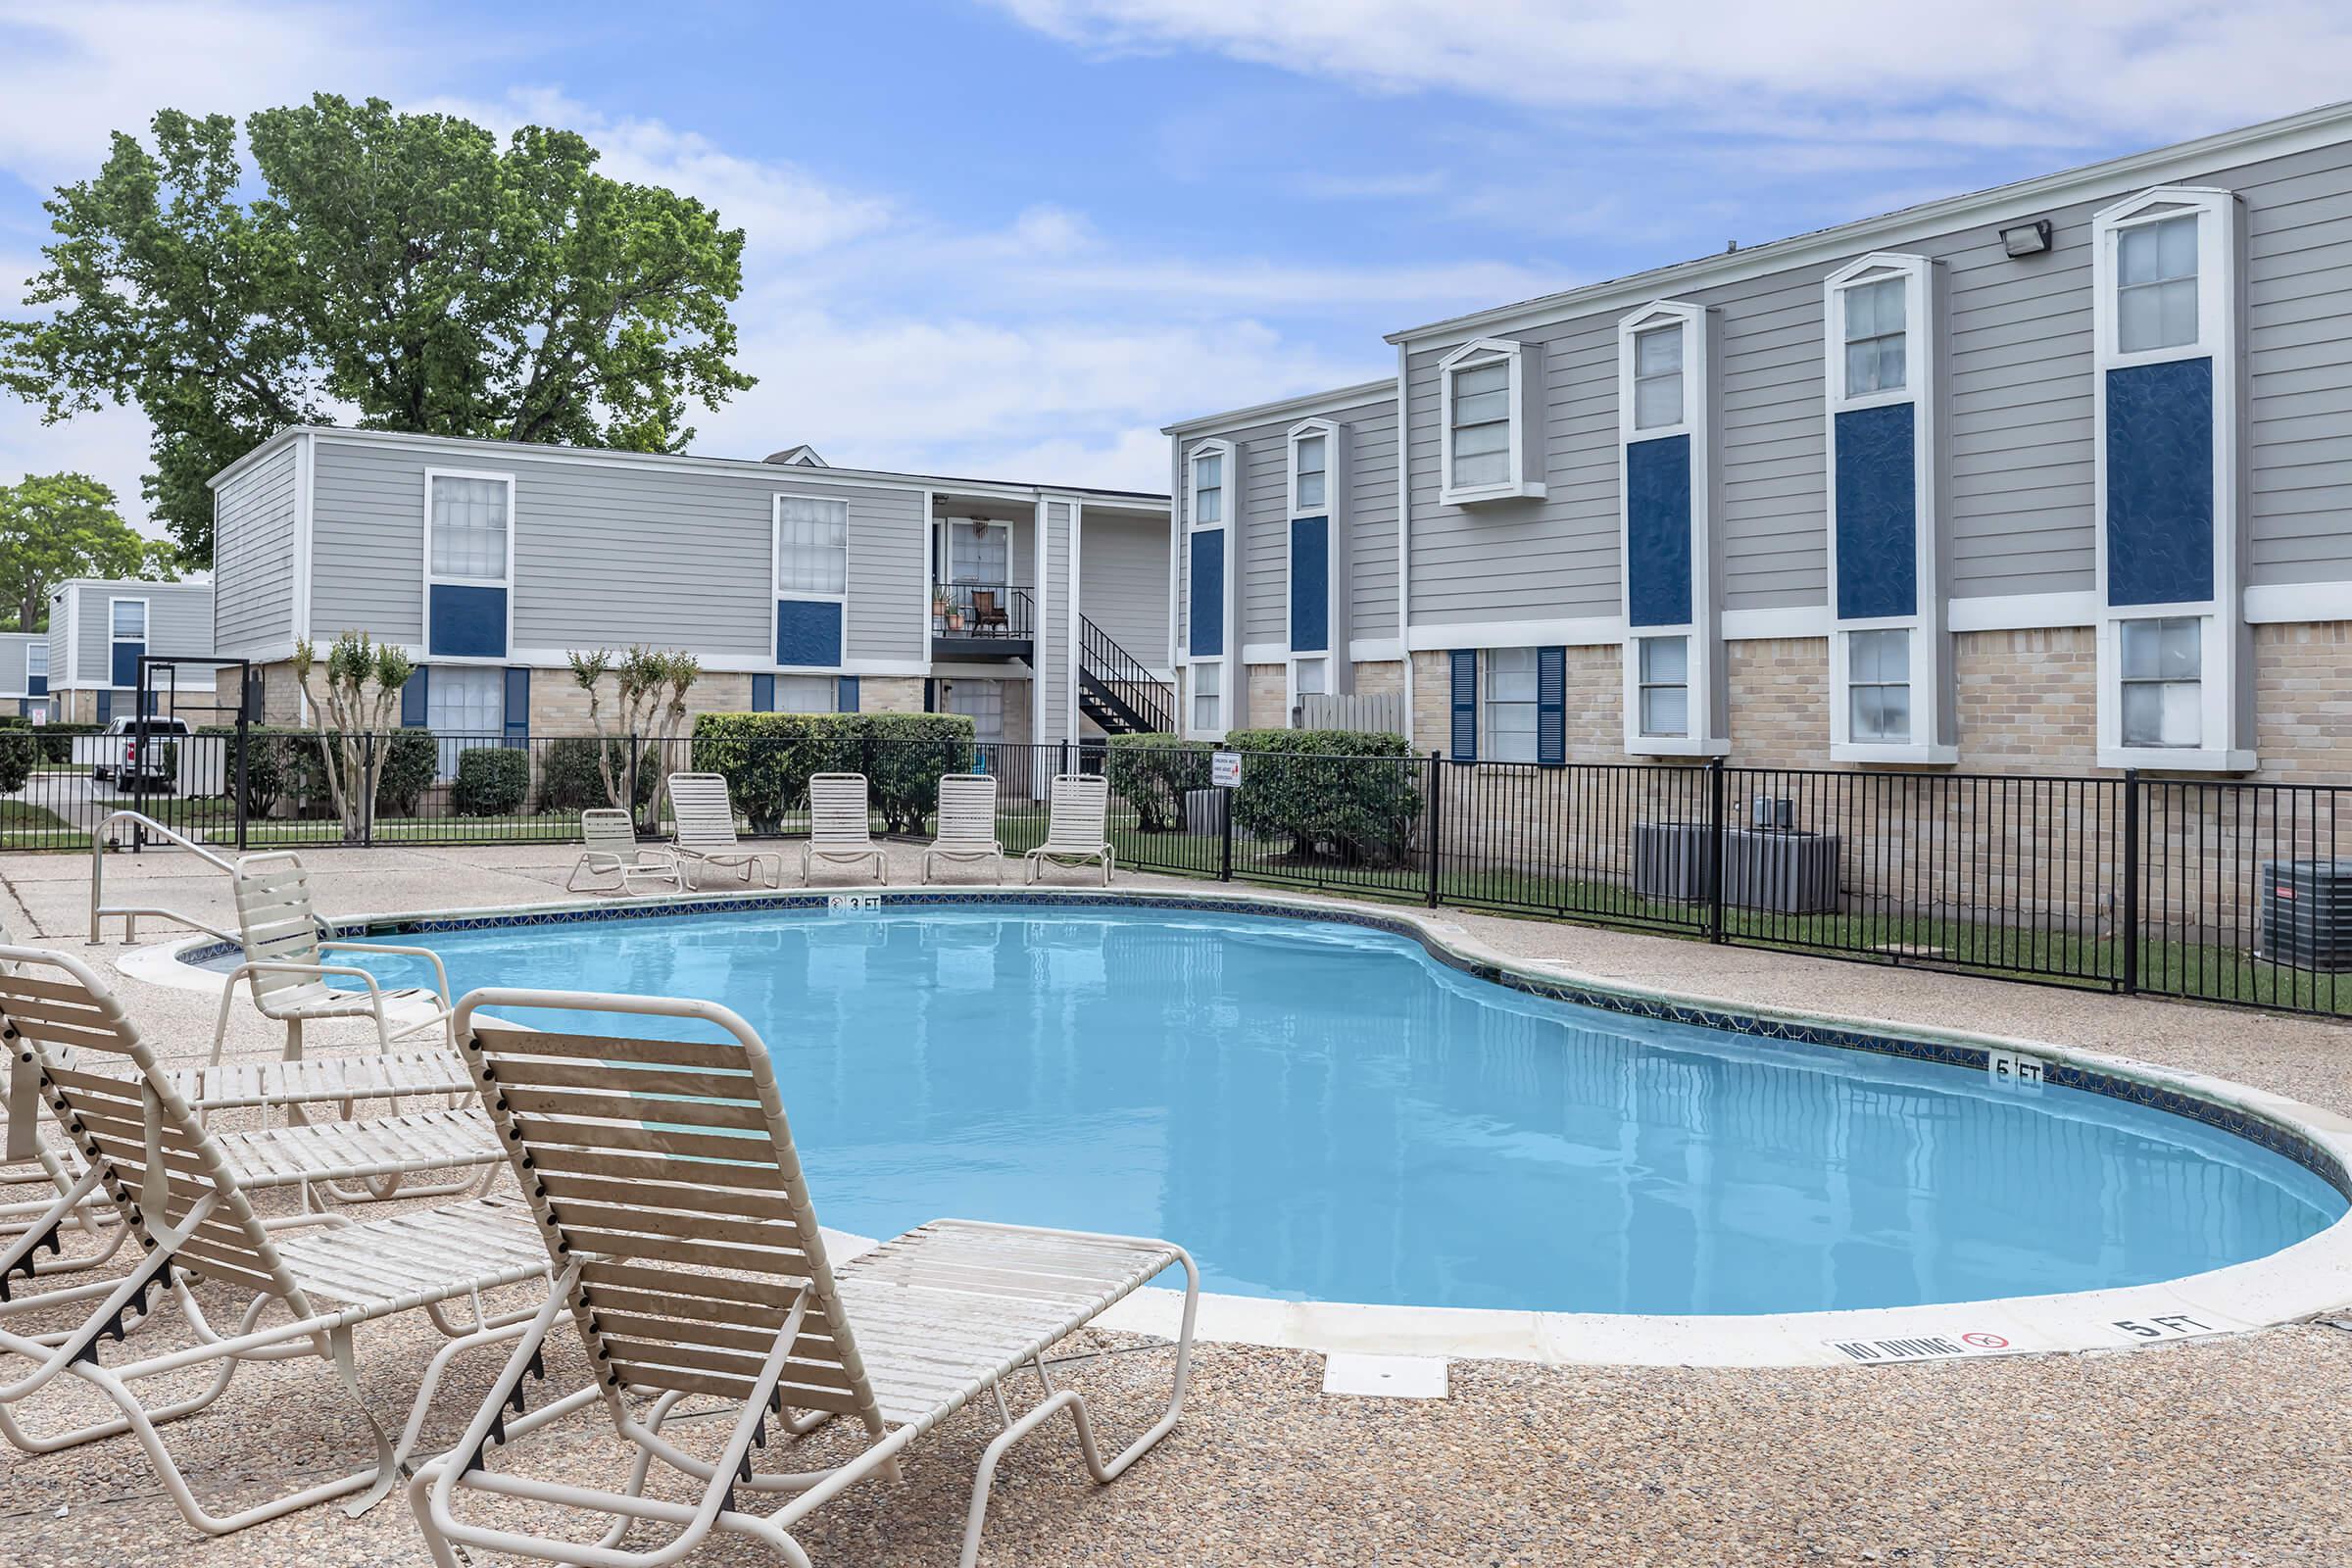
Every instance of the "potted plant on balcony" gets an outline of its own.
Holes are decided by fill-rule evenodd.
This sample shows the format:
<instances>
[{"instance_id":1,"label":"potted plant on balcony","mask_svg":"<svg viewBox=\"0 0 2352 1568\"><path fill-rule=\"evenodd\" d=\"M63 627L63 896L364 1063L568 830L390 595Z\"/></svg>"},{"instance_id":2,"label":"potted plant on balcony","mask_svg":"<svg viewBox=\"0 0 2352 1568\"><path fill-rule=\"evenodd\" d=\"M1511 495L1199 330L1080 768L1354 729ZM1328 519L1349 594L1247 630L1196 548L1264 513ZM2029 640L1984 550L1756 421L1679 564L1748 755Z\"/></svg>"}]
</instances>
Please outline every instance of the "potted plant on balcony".
<instances>
[{"instance_id":1,"label":"potted plant on balcony","mask_svg":"<svg viewBox=\"0 0 2352 1568\"><path fill-rule=\"evenodd\" d=\"M964 612L960 607L952 607L947 612L947 628L952 632L962 631L964 624Z\"/></svg>"}]
</instances>

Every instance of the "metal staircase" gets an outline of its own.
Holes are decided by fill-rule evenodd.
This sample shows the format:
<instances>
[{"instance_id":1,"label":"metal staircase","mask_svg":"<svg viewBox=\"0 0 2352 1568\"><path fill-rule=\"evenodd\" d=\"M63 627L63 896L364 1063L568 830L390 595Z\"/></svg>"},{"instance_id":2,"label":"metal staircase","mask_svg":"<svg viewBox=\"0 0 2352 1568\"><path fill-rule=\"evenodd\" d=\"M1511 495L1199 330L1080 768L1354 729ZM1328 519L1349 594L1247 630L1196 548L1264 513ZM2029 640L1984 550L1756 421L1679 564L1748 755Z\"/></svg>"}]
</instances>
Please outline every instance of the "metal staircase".
<instances>
[{"instance_id":1,"label":"metal staircase","mask_svg":"<svg viewBox=\"0 0 2352 1568\"><path fill-rule=\"evenodd\" d=\"M1107 734L1165 733L1175 730L1175 696L1170 684L1159 679L1088 617L1080 616L1078 698L1081 713Z\"/></svg>"}]
</instances>

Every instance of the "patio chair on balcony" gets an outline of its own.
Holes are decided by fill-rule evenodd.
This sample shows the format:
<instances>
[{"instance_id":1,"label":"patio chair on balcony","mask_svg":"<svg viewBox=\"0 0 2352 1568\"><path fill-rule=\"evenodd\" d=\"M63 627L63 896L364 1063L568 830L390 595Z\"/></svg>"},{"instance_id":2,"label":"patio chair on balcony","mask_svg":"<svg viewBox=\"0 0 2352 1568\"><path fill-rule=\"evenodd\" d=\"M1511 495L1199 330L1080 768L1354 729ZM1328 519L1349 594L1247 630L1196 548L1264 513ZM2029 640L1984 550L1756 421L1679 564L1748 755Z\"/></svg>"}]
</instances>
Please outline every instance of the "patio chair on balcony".
<instances>
[{"instance_id":1,"label":"patio chair on balcony","mask_svg":"<svg viewBox=\"0 0 2352 1568\"><path fill-rule=\"evenodd\" d=\"M1033 884L1048 863L1064 868L1095 864L1102 867L1102 886L1110 886L1116 854L1106 835L1108 782L1100 775L1058 773L1053 781L1047 840L1024 857L1026 880Z\"/></svg>"},{"instance_id":2,"label":"patio chair on balcony","mask_svg":"<svg viewBox=\"0 0 2352 1568\"><path fill-rule=\"evenodd\" d=\"M686 888L700 890L704 871L713 868L738 872L747 884L761 879L770 889L782 886L783 858L781 852L746 849L738 838L733 805L723 776L716 773L675 773L666 781L674 826L673 848L682 867Z\"/></svg>"},{"instance_id":3,"label":"patio chair on balcony","mask_svg":"<svg viewBox=\"0 0 2352 1568\"><path fill-rule=\"evenodd\" d=\"M1108 1484L1176 1425L1186 1389L1199 1276L1183 1249L1162 1241L951 1220L930 1223L835 1268L795 1149L767 1048L744 1020L716 1004L648 997L482 989L461 1003L460 1040L543 1231L560 1281L455 1446L417 1470L408 1495L435 1563L454 1568L459 1548L570 1564L677 1563L717 1531L750 1538L792 1564L809 1560L789 1530L831 1498L877 1472L897 1479L900 1455L968 1403L995 1404L1006 1422L982 1455L965 1519L961 1563L975 1563L995 1470L1008 1446L1066 1408L1092 1478ZM1113 1457L1102 1458L1084 1396L1052 1383L1044 1352L1164 1271L1179 1266L1187 1284L1168 1404L1155 1422ZM551 1483L493 1462L486 1446L503 1429L508 1446L581 1406L578 1395L513 1418L506 1411L544 1340L560 1324L576 1324L602 1381L590 1391L634 1455L608 1489ZM503 1020L552 1010L695 1021L694 1039L562 1033ZM662 1435L664 1422L688 1396L740 1407L710 1432L717 1451L689 1452ZM589 1516L570 1538L522 1535L515 1508ZM1050 1392L1016 1420L1003 1402L1025 1368ZM819 1455L788 1443L837 1418L853 1429ZM615 1549L633 1525L652 1522L676 1533L639 1553ZM673 1488L646 1488L655 1461L678 1473ZM478 1513L505 1506L504 1528Z\"/></svg>"},{"instance_id":4,"label":"patio chair on balcony","mask_svg":"<svg viewBox=\"0 0 2352 1568\"><path fill-rule=\"evenodd\" d=\"M54 1325L73 1306L73 1326L35 1335L0 1327L0 1350L30 1367L0 1383L0 1436L26 1453L49 1453L127 1433L134 1434L181 1513L197 1530L224 1534L336 1496L388 1491L416 1445L441 1373L460 1352L519 1336L530 1309L491 1314L479 1293L547 1277L551 1270L530 1210L514 1198L487 1199L358 1224L342 1213L308 1210L262 1218L251 1196L468 1162L495 1173L503 1161L482 1109L220 1134L209 1130L94 971L66 954L0 946L0 1010L84 1168L52 1204L44 1220L0 1250L0 1279L31 1273L32 1255L84 1200L106 1200L141 1245L120 1276L18 1296L0 1314L39 1311ZM373 1466L222 1515L197 1500L163 1430L214 1403L243 1362L324 1359L368 1425L376 1448ZM449 1341L428 1363L402 1432L391 1439L362 1397L353 1329L420 1306ZM97 1389L121 1413L63 1432L33 1433L18 1417L22 1402L66 1378ZM175 1305L195 1341L123 1361L101 1354L101 1342L138 1331L169 1302ZM195 1276L252 1296L233 1326L215 1328L188 1286ZM193 1371L211 1375L194 1386L174 1376L147 1403L139 1392L146 1380ZM471 1302L470 1325L448 1318L448 1305ZM283 1320L260 1326L272 1306Z\"/></svg>"},{"instance_id":5,"label":"patio chair on balcony","mask_svg":"<svg viewBox=\"0 0 2352 1568\"><path fill-rule=\"evenodd\" d=\"M922 881L930 883L936 862L993 863L997 881L1002 884L1004 858L997 827L998 782L994 776L978 774L943 774L938 782L936 837L922 855Z\"/></svg>"},{"instance_id":6,"label":"patio chair on balcony","mask_svg":"<svg viewBox=\"0 0 2352 1568\"><path fill-rule=\"evenodd\" d=\"M616 808L589 808L580 813L583 849L566 882L564 891L629 895L637 891L638 882L683 892L684 875L677 853L668 846L640 844L631 812Z\"/></svg>"},{"instance_id":7,"label":"patio chair on balcony","mask_svg":"<svg viewBox=\"0 0 2352 1568\"><path fill-rule=\"evenodd\" d=\"M974 631L984 633L991 628L1009 635L1009 619L1006 609L1000 603L997 591L992 589L972 589L971 600Z\"/></svg>"},{"instance_id":8,"label":"patio chair on balcony","mask_svg":"<svg viewBox=\"0 0 2352 1568\"><path fill-rule=\"evenodd\" d=\"M802 878L807 885L814 863L821 860L829 864L854 866L871 859L877 881L888 884L887 858L883 847L872 838L868 780L858 773L818 773L809 778L810 837L803 845Z\"/></svg>"}]
</instances>

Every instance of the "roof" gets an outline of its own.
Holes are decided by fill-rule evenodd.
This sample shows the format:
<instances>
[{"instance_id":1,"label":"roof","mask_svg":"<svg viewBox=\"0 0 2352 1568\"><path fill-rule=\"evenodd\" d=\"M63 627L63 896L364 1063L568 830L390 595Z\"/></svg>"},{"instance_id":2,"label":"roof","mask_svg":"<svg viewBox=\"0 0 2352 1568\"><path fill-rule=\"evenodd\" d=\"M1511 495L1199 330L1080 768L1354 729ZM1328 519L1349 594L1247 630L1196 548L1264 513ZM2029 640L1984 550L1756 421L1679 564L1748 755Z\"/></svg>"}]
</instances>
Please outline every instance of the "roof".
<instances>
[{"instance_id":1,"label":"roof","mask_svg":"<svg viewBox=\"0 0 2352 1568\"><path fill-rule=\"evenodd\" d=\"M1910 237L1996 221L2022 220L2058 207L2167 183L2221 166L2219 161L2266 158L2343 141L2352 129L2352 102L2342 102L2248 126L1975 192L1915 205L1894 212L1755 246L1712 255L1426 323L1386 335L1392 344L1470 337L1529 318L1553 318L1648 301L1665 293L1768 274L1818 260L1864 253Z\"/></svg>"},{"instance_id":2,"label":"roof","mask_svg":"<svg viewBox=\"0 0 2352 1568\"><path fill-rule=\"evenodd\" d=\"M1162 427L1161 433L1173 436L1194 433L1207 429L1264 422L1293 416L1303 417L1384 398L1395 398L1398 384L1395 375L1339 389L1297 396L1220 413L1190 417Z\"/></svg>"},{"instance_id":3,"label":"roof","mask_svg":"<svg viewBox=\"0 0 2352 1568\"><path fill-rule=\"evenodd\" d=\"M777 480L784 466L771 461L632 451L305 424L284 428L221 469L207 482L215 488L278 447L306 435L365 443L415 446L699 471L727 470ZM1017 492L1026 498L1090 500L1152 511L1168 510L1167 494L1067 485L824 466L821 477L1001 496Z\"/></svg>"}]
</instances>

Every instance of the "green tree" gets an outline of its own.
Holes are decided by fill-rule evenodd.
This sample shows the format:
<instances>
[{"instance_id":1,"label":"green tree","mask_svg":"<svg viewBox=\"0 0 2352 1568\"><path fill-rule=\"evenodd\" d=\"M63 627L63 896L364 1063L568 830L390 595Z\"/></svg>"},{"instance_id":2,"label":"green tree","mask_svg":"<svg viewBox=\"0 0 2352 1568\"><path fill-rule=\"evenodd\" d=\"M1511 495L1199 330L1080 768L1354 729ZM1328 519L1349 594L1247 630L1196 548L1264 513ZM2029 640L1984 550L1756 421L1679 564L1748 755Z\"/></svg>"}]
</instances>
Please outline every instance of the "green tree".
<instances>
[{"instance_id":1,"label":"green tree","mask_svg":"<svg viewBox=\"0 0 2352 1568\"><path fill-rule=\"evenodd\" d=\"M0 609L14 608L17 631L44 630L49 597L57 584L78 577L172 579L174 553L169 545L143 538L118 514L112 488L78 472L27 476L14 486L0 486Z\"/></svg>"},{"instance_id":2,"label":"green tree","mask_svg":"<svg viewBox=\"0 0 2352 1568\"><path fill-rule=\"evenodd\" d=\"M244 125L261 193L245 200L235 121L164 110L152 121L153 148L122 132L94 179L61 187L47 205L56 236L25 295L40 318L0 322L0 382L58 420L110 402L138 404L155 426L146 495L193 566L212 561L210 475L279 429L353 409L363 428L673 452L690 441L689 404L716 405L753 381L732 368L744 235L695 199L597 174L597 150L576 133L528 125L506 140L463 119L318 94L307 105L258 112Z\"/></svg>"}]
</instances>

